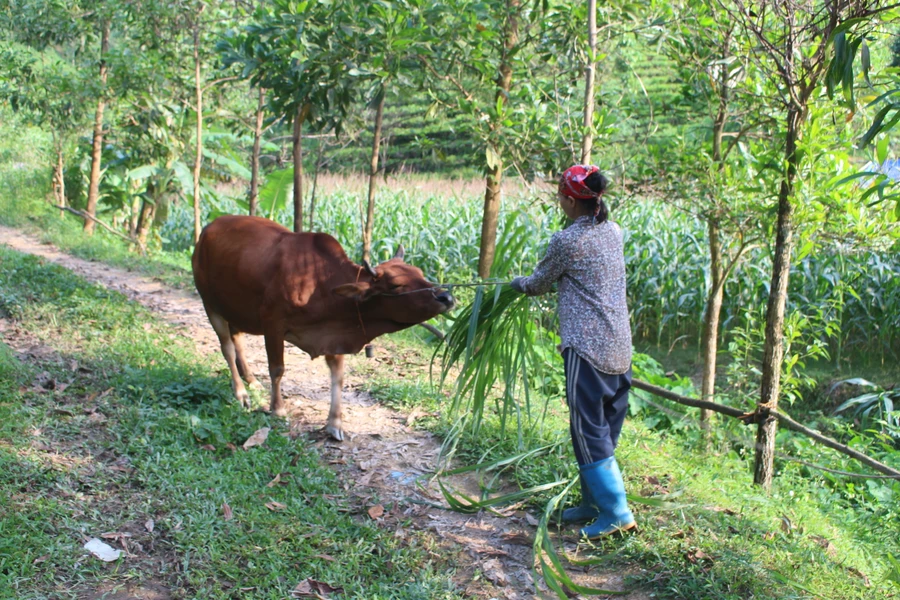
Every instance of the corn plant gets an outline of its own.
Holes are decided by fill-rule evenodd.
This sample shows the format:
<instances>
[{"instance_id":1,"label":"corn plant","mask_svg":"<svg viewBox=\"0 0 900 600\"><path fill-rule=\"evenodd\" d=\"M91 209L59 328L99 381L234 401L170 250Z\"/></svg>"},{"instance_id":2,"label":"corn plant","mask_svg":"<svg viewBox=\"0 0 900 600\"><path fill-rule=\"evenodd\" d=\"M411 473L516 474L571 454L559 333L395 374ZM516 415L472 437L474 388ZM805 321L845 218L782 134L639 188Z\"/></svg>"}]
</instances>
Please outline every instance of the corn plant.
<instances>
[{"instance_id":1,"label":"corn plant","mask_svg":"<svg viewBox=\"0 0 900 600\"><path fill-rule=\"evenodd\" d=\"M900 443L900 410L896 410L896 402L900 401L900 389L886 390L867 380L860 378L853 378L836 382L831 388L832 392L838 385L847 384L860 386L870 391L849 399L833 410L833 414L837 415L846 412L861 420L864 425L878 425L881 433L890 435Z\"/></svg>"},{"instance_id":2,"label":"corn plant","mask_svg":"<svg viewBox=\"0 0 900 600\"><path fill-rule=\"evenodd\" d=\"M835 242L814 252L799 250L789 295L789 309L816 325L794 338L793 349L800 355L808 355L815 345L824 344L836 366L873 354L900 359L900 263L890 251L857 250ZM636 200L615 208L612 216L624 228L628 296L634 337L666 350L678 343L699 348L709 279L705 224L692 215L658 203ZM388 259L399 244L404 244L408 261L422 268L428 278L441 283L472 282L477 268L481 201L477 188L467 189L457 182L417 178L400 185L386 185L378 190L373 245L373 261ZM547 209L546 194L521 190L511 193L500 214L496 257L491 274L493 280L507 280L516 275L528 274L541 257L552 232L560 228L557 211ZM752 248L726 283L721 327L725 345L745 332L767 300L771 259L767 247ZM353 260L361 256L362 207L366 198L364 186L354 186L353 178L336 179L321 188L316 215L316 229L336 236ZM161 231L169 249L187 249L190 244L190 212L180 204L173 206L168 221ZM230 199L226 190L217 188L204 195L216 205L206 207L210 217L221 212L245 212L239 201ZM284 202L276 199L262 204L275 219L290 227L292 218ZM475 298L473 289L457 288L459 301L467 305ZM276 172L266 185L287 195ZM552 325L552 306L545 301L542 324Z\"/></svg>"}]
</instances>

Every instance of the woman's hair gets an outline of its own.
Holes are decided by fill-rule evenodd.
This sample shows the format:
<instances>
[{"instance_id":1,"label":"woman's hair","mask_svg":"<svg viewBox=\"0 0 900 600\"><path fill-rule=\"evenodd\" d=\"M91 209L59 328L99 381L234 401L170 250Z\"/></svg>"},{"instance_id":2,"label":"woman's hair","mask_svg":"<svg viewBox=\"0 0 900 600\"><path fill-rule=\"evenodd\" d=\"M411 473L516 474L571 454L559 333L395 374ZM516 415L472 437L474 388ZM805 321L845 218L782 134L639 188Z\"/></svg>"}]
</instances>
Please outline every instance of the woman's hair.
<instances>
[{"instance_id":1,"label":"woman's hair","mask_svg":"<svg viewBox=\"0 0 900 600\"><path fill-rule=\"evenodd\" d=\"M602 197L609 183L607 178L599 171L595 171L589 175L584 180L584 184L598 195L597 197L589 200L584 200L584 202L589 203L595 212L595 222L599 224L607 221L609 213L608 209Z\"/></svg>"}]
</instances>

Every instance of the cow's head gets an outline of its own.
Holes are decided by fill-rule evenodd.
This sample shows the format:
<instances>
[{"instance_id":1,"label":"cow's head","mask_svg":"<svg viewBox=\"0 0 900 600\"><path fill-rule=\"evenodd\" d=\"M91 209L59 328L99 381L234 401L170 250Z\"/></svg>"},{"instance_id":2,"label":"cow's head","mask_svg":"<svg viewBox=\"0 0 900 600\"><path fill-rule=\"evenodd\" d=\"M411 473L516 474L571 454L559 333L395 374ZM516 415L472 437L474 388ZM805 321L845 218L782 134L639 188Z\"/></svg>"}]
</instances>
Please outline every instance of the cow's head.
<instances>
[{"instance_id":1,"label":"cow's head","mask_svg":"<svg viewBox=\"0 0 900 600\"><path fill-rule=\"evenodd\" d=\"M410 325L423 322L452 308L456 301L448 291L437 287L426 279L421 270L416 267L403 262L403 249L401 245L394 257L389 260L374 267L364 262L362 267L368 276L362 276L360 281L341 285L334 289L334 293L340 296L352 299L360 303L367 303L373 312L380 318Z\"/></svg>"}]
</instances>

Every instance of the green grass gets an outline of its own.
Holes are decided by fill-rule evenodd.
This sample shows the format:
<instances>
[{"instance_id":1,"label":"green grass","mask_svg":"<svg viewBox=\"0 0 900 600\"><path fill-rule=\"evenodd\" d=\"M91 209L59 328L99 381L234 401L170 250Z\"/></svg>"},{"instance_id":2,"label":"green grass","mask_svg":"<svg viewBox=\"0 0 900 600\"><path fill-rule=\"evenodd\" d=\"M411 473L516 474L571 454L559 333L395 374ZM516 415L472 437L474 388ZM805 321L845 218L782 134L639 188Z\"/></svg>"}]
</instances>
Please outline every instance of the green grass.
<instances>
[{"instance_id":1,"label":"green grass","mask_svg":"<svg viewBox=\"0 0 900 600\"><path fill-rule=\"evenodd\" d=\"M752 431L744 430L742 445L723 435L712 452L704 453L695 436L649 429L639 414L627 420L617 453L624 470L628 494L665 500L671 505L663 508L631 502L641 529L639 534L599 544L595 549L581 547L579 559L602 557L605 569L620 567L634 574L629 581L659 598L772 599L821 597L837 600L888 598L900 593L900 573L893 573L888 554L900 557L900 513L897 508L900 486L879 480L871 483L883 487L882 503L862 491L867 481L827 475L792 462L776 461L777 475L772 491L767 494L752 484ZM529 448L552 445L551 451L506 471L503 478L495 480L486 472L484 497L510 492L509 482L522 489L574 477L577 471L568 440L565 410L553 403L543 432L533 432L525 445ZM500 434L499 418L487 413L479 435L464 433L456 456L462 464L484 463L521 453L514 436ZM376 375L369 386L373 395L390 399L415 397L431 410L440 411L450 403L438 389L429 391L424 381L400 383ZM812 461L851 470L853 465L811 446L807 455L797 446L805 443L782 431L778 447ZM429 418L417 422L442 436L452 429L447 419ZM559 548L574 541L574 530L550 528ZM558 489L533 496L527 505L541 510ZM578 502L577 485L567 501Z\"/></svg>"},{"instance_id":2,"label":"green grass","mask_svg":"<svg viewBox=\"0 0 900 600\"><path fill-rule=\"evenodd\" d=\"M82 234L83 221L77 216L55 210L45 198L50 197L50 170L40 166L47 163L41 149L47 147L46 135L36 129L23 125L16 131L15 140L0 143L0 225L19 228L36 235L44 242L51 243L67 252L85 259L99 261L136 271L182 289L192 289L189 252L152 252L147 256L141 256L121 240L99 227L91 238ZM107 221L110 215L101 215Z\"/></svg>"},{"instance_id":3,"label":"green grass","mask_svg":"<svg viewBox=\"0 0 900 600\"><path fill-rule=\"evenodd\" d=\"M0 313L13 318L18 331L27 331L29 343L45 348L34 361L22 362L0 343L0 531L0 598L70 598L133 584L158 583L184 598L283 598L307 576L344 589L344 598L456 598L447 565L435 561L428 538L414 536L404 543L376 525L344 494L340 482L303 438L291 440L281 422L260 413L248 413L233 404L227 379L213 362L197 357L187 340L176 338L142 308L126 301L121 295L87 283L64 270L0 248ZM125 539L135 556L107 564L88 556L82 548L85 538L113 532L131 534ZM265 445L245 452L238 447L256 428L273 427ZM284 509L272 512L265 503L282 502ZM266 487L278 473L286 484ZM222 511L226 502L234 514L229 521ZM153 519L152 533L144 524Z\"/></svg>"}]
</instances>

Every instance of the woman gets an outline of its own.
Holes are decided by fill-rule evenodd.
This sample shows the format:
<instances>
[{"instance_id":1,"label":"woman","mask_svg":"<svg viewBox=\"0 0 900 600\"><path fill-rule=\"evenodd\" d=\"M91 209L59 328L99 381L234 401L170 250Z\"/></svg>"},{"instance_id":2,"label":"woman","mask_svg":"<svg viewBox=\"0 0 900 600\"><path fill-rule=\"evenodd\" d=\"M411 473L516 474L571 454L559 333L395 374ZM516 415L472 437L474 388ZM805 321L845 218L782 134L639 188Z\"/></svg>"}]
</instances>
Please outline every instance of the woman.
<instances>
[{"instance_id":1,"label":"woman","mask_svg":"<svg viewBox=\"0 0 900 600\"><path fill-rule=\"evenodd\" d=\"M559 282L559 311L561 346L565 368L567 402L570 410L570 431L579 468L583 501L581 505L564 511L563 522L593 522L579 531L591 540L637 526L627 504L622 476L614 455L615 449L628 406L628 391L631 386L631 332L626 301L622 229L608 220L608 211L602 197L609 183L596 166L575 165L566 170L560 180L558 197L561 208L574 223L552 236L546 255L530 277L516 277L510 284L517 291L530 295L547 293L554 282Z\"/></svg>"}]
</instances>

